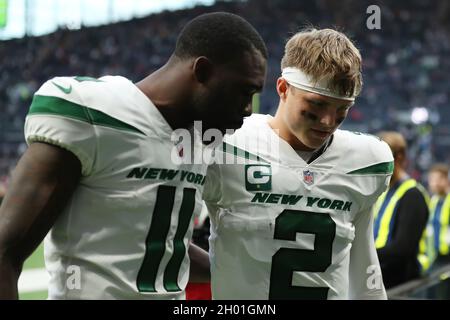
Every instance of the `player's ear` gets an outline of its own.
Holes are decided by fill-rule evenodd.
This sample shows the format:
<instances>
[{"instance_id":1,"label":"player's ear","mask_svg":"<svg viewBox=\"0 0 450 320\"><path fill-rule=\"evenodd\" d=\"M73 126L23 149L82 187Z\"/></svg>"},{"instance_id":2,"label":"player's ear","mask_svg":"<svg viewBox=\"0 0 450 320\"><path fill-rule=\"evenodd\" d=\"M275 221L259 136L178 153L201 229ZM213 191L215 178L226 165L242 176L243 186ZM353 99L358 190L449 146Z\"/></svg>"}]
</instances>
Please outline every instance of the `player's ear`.
<instances>
[{"instance_id":1,"label":"player's ear","mask_svg":"<svg viewBox=\"0 0 450 320\"><path fill-rule=\"evenodd\" d=\"M289 88L289 86L287 82L284 78L280 77L277 80L277 84L276 86L277 92L281 100L285 101L287 97L287 93Z\"/></svg>"},{"instance_id":2,"label":"player's ear","mask_svg":"<svg viewBox=\"0 0 450 320\"><path fill-rule=\"evenodd\" d=\"M192 67L193 69L193 73L196 79L199 83L205 83L211 76L213 72L213 65L211 61L207 58L203 56L199 56L201 57L196 58Z\"/></svg>"}]
</instances>

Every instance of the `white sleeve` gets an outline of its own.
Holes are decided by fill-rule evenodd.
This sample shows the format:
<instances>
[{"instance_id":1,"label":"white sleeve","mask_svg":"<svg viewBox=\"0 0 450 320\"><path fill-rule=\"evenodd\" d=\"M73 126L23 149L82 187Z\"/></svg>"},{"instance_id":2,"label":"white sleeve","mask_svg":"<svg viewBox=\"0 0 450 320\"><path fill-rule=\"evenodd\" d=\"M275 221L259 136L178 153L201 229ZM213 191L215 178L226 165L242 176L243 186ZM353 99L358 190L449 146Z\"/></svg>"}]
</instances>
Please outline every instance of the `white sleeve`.
<instances>
[{"instance_id":1,"label":"white sleeve","mask_svg":"<svg viewBox=\"0 0 450 320\"><path fill-rule=\"evenodd\" d=\"M370 208L359 213L355 225L355 238L353 242L350 257L349 280L350 278L349 295L349 299L380 300L386 300L387 297L382 278L380 266L375 246L373 232L373 216Z\"/></svg>"},{"instance_id":2,"label":"white sleeve","mask_svg":"<svg viewBox=\"0 0 450 320\"><path fill-rule=\"evenodd\" d=\"M220 208L218 203L222 200L222 183L221 178L220 169L219 165L214 163L208 167L205 186L203 191L204 207L206 207L213 225L217 222L217 217L219 213Z\"/></svg>"},{"instance_id":3,"label":"white sleeve","mask_svg":"<svg viewBox=\"0 0 450 320\"><path fill-rule=\"evenodd\" d=\"M75 89L69 94L65 94L56 87L54 81L47 81L36 93L27 116L24 130L26 142L30 144L34 142L42 142L54 145L65 149L73 153L80 161L82 168L82 175L87 176L92 172L94 164L97 140L95 129L91 123L80 98ZM59 84L71 84L70 80L63 78L56 78Z\"/></svg>"},{"instance_id":4,"label":"white sleeve","mask_svg":"<svg viewBox=\"0 0 450 320\"><path fill-rule=\"evenodd\" d=\"M211 202L216 203L220 201L221 197L221 193L222 185L220 175L220 169L218 164L215 163L208 166L205 185L203 192L203 200L206 202Z\"/></svg>"}]
</instances>

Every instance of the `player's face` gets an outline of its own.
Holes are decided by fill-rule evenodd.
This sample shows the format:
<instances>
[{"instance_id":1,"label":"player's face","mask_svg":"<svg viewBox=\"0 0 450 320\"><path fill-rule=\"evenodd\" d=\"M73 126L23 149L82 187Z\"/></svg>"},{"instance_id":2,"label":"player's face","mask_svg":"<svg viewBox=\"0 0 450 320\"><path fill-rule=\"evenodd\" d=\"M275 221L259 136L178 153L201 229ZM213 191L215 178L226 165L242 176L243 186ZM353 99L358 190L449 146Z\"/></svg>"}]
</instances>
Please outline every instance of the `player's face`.
<instances>
[{"instance_id":1,"label":"player's face","mask_svg":"<svg viewBox=\"0 0 450 320\"><path fill-rule=\"evenodd\" d=\"M283 120L291 134L295 136L307 149L316 149L323 145L326 141L336 130L345 119L352 104L352 102L340 99L332 98L298 89L285 83L286 87L285 94L282 98L283 105L282 110ZM286 81L282 78L281 81ZM278 84L280 86L280 79Z\"/></svg>"},{"instance_id":2,"label":"player's face","mask_svg":"<svg viewBox=\"0 0 450 320\"><path fill-rule=\"evenodd\" d=\"M428 177L428 181L429 187L431 192L435 194L442 194L446 193L446 189L448 188L448 178L443 174L437 171L433 171L429 173Z\"/></svg>"},{"instance_id":3,"label":"player's face","mask_svg":"<svg viewBox=\"0 0 450 320\"><path fill-rule=\"evenodd\" d=\"M262 90L264 84L266 71L266 61L262 55L257 51L247 52L241 60L223 65L215 66L215 71L211 80L208 84L208 90L196 98L196 109L199 114L198 116L203 122L203 129L215 128L225 132L226 129L237 129L242 126L244 117L251 115L252 111L252 99L254 94Z\"/></svg>"}]
</instances>

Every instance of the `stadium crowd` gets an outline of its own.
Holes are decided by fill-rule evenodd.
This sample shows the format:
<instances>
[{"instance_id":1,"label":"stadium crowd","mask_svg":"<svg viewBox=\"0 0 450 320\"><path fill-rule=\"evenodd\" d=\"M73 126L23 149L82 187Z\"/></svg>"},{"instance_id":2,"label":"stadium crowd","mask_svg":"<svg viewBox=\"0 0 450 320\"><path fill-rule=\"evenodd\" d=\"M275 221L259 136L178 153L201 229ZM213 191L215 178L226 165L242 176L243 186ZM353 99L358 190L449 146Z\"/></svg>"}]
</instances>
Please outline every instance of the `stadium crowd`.
<instances>
[{"instance_id":1,"label":"stadium crowd","mask_svg":"<svg viewBox=\"0 0 450 320\"><path fill-rule=\"evenodd\" d=\"M450 30L449 26L450 4L443 1L431 3L423 0L401 1L379 4L381 15L381 29L369 30L365 24L369 14L365 11L372 2L351 0L336 1L326 0L310 1L250 0L246 1L219 1L211 6L200 6L190 9L155 14L148 17L101 27L87 28L76 31L63 29L46 36L3 41L0 47L1 66L0 83L0 190L6 186L8 174L25 148L23 140L23 124L34 92L44 81L55 76L68 75L82 75L96 77L119 74L134 80L140 79L150 70L154 70L171 54L177 33L188 20L203 12L216 11L230 11L245 17L256 27L266 41L269 52L269 68L266 87L260 98L260 112L272 113L276 110L277 95L274 89L276 80L280 73L279 61L283 53L284 41L302 26L308 25L321 27L334 26L352 36L361 50L364 63L364 84L363 91L344 126L350 129L369 132L394 129L403 133L408 142L410 155L409 172L415 177L425 182L424 174L434 161L450 162L450 107L450 83L445 80L450 72ZM430 116L420 125L413 124L410 119L410 110L415 107L426 107Z\"/></svg>"}]
</instances>

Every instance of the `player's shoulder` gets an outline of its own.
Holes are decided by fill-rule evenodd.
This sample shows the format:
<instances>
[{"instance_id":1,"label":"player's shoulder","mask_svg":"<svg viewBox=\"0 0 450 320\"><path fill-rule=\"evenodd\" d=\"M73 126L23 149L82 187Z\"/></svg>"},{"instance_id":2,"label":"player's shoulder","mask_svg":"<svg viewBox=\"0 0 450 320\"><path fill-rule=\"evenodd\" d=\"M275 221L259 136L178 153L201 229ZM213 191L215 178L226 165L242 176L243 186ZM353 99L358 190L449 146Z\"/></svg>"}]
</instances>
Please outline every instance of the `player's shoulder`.
<instances>
[{"instance_id":1,"label":"player's shoulder","mask_svg":"<svg viewBox=\"0 0 450 320\"><path fill-rule=\"evenodd\" d=\"M384 158L392 156L389 146L380 138L374 135L368 133L364 133L355 131L344 130L338 129L335 134L335 139L340 139L340 140L349 142L348 146L353 148L356 151L370 151L381 152L380 156Z\"/></svg>"},{"instance_id":2,"label":"player's shoulder","mask_svg":"<svg viewBox=\"0 0 450 320\"><path fill-rule=\"evenodd\" d=\"M106 116L109 122L122 121L134 126L145 112L145 107L150 103L130 80L120 76L107 76L99 78L83 77L56 77L49 80L42 85L36 92L29 110L28 116L44 115L61 116L74 118L91 122L91 115L93 114L102 118Z\"/></svg>"},{"instance_id":3,"label":"player's shoulder","mask_svg":"<svg viewBox=\"0 0 450 320\"><path fill-rule=\"evenodd\" d=\"M254 113L248 117L244 118L244 121L242 127L236 130L236 134L240 135L241 134L247 134L250 132L252 132L257 129L264 128L264 127L267 123L268 119L269 116L264 114L258 114Z\"/></svg>"},{"instance_id":4,"label":"player's shoulder","mask_svg":"<svg viewBox=\"0 0 450 320\"><path fill-rule=\"evenodd\" d=\"M231 134L227 133L224 137L221 144L215 149L215 156L220 158L215 159L217 163L224 163L225 159L221 158L223 156L232 157L232 156L253 161L262 161L261 155L266 153L266 149L270 149L270 142L268 131L268 115L257 114L253 114L250 116L245 118L242 126ZM231 158L225 161L230 161Z\"/></svg>"},{"instance_id":5,"label":"player's shoulder","mask_svg":"<svg viewBox=\"0 0 450 320\"><path fill-rule=\"evenodd\" d=\"M262 135L266 132L268 127L267 122L270 116L271 115L259 114L255 114L255 113L245 118L242 126L231 134L232 135L227 134L224 138L225 142L233 144L235 143L240 144L239 141L244 140L260 139Z\"/></svg>"},{"instance_id":6,"label":"player's shoulder","mask_svg":"<svg viewBox=\"0 0 450 320\"><path fill-rule=\"evenodd\" d=\"M250 151L254 149L258 144L263 145L269 142L267 140L269 136L268 133L268 123L269 115L257 114L253 114L250 116L245 118L242 126L231 134L226 134L223 140L224 143Z\"/></svg>"},{"instance_id":7,"label":"player's shoulder","mask_svg":"<svg viewBox=\"0 0 450 320\"><path fill-rule=\"evenodd\" d=\"M393 156L391 150L387 144L379 138L371 134L342 130L337 130L334 136L334 144L340 149L341 157L346 173L359 174L391 174L393 170Z\"/></svg>"},{"instance_id":8,"label":"player's shoulder","mask_svg":"<svg viewBox=\"0 0 450 320\"><path fill-rule=\"evenodd\" d=\"M104 96L109 96L116 91L115 88L120 87L125 88L132 84L129 80L120 76L107 76L100 78L85 77L79 76L73 77L54 77L45 82L34 95L41 97L56 98L82 105L89 104L90 100Z\"/></svg>"}]
</instances>

